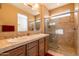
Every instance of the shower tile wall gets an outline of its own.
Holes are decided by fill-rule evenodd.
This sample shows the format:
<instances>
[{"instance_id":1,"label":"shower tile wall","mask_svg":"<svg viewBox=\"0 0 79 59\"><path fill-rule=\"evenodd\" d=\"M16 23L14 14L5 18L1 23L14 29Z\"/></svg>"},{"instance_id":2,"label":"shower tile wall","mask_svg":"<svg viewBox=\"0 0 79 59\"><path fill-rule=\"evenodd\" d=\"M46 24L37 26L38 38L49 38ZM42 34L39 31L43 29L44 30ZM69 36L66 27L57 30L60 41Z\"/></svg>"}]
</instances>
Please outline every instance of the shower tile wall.
<instances>
[{"instance_id":1,"label":"shower tile wall","mask_svg":"<svg viewBox=\"0 0 79 59\"><path fill-rule=\"evenodd\" d=\"M55 23L56 21L56 25L50 26L48 26L48 33L50 34L49 41L49 49L57 52L62 53L65 55L76 55L75 51L74 40L74 31L75 33L74 26L74 21L72 20L71 22L71 17L69 16L66 17L58 18L57 22L56 20ZM62 35L56 34L55 35L55 31L58 29L63 29L63 33L64 32ZM51 23L55 21L53 20L55 20L57 19L52 19L52 21L48 22Z\"/></svg>"},{"instance_id":2,"label":"shower tile wall","mask_svg":"<svg viewBox=\"0 0 79 59\"><path fill-rule=\"evenodd\" d=\"M58 37L57 37L59 45L63 46L67 46L74 47L73 41L74 39L74 24L71 20L70 22L70 17L62 17L64 18L60 18L59 21L58 21L56 26L59 28L60 28L64 30L64 34L62 35L58 35Z\"/></svg>"}]
</instances>

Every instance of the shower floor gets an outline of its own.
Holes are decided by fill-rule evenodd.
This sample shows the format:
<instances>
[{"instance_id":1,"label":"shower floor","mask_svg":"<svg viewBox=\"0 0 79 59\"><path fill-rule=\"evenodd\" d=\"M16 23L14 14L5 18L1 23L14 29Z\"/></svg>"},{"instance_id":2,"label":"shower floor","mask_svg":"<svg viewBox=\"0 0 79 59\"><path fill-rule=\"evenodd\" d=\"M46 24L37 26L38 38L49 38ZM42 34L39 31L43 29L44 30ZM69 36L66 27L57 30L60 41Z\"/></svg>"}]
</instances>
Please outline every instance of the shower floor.
<instances>
[{"instance_id":1,"label":"shower floor","mask_svg":"<svg viewBox=\"0 0 79 59\"><path fill-rule=\"evenodd\" d=\"M55 52L61 54L65 56L76 56L76 52L74 48L66 46L61 46L57 47L56 46L52 47L49 47L49 51Z\"/></svg>"}]
</instances>

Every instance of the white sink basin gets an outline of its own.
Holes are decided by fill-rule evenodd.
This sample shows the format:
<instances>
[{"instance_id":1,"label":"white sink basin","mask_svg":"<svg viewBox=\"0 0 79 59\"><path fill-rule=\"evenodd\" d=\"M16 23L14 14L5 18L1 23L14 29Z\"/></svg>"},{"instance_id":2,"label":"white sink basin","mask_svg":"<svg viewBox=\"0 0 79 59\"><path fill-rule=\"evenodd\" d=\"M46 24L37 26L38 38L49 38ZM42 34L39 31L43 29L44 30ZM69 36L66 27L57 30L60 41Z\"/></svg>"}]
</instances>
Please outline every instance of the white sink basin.
<instances>
[{"instance_id":1,"label":"white sink basin","mask_svg":"<svg viewBox=\"0 0 79 59\"><path fill-rule=\"evenodd\" d=\"M24 37L13 38L7 39L7 42L11 43L15 43L25 41L27 38L27 36L22 36Z\"/></svg>"},{"instance_id":2,"label":"white sink basin","mask_svg":"<svg viewBox=\"0 0 79 59\"><path fill-rule=\"evenodd\" d=\"M18 39L8 39L7 42L11 42L9 43L14 42L16 42L14 43L19 42Z\"/></svg>"}]
</instances>

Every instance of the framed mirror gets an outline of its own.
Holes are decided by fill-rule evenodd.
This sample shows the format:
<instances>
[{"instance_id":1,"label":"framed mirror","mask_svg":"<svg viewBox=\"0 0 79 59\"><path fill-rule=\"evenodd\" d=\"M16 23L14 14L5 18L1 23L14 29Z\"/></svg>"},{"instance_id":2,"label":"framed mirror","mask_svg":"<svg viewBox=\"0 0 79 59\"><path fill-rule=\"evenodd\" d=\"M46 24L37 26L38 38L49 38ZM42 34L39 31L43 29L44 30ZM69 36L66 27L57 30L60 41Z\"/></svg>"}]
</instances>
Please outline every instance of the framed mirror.
<instances>
[{"instance_id":1,"label":"framed mirror","mask_svg":"<svg viewBox=\"0 0 79 59\"><path fill-rule=\"evenodd\" d=\"M35 29L36 31L40 31L40 26L41 20L39 19L35 21Z\"/></svg>"},{"instance_id":2,"label":"framed mirror","mask_svg":"<svg viewBox=\"0 0 79 59\"><path fill-rule=\"evenodd\" d=\"M30 31L34 31L35 29L35 21L29 21L29 29Z\"/></svg>"}]
</instances>

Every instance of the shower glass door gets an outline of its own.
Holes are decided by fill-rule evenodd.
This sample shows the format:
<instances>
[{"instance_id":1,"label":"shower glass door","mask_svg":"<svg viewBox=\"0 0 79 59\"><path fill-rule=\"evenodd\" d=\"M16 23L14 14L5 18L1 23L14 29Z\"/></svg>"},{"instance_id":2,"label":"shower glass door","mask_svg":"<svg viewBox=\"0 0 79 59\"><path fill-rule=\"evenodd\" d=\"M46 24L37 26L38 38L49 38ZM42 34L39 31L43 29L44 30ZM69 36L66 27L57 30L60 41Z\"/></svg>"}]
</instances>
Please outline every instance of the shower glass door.
<instances>
[{"instance_id":1,"label":"shower glass door","mask_svg":"<svg viewBox=\"0 0 79 59\"><path fill-rule=\"evenodd\" d=\"M66 55L70 55L70 54L74 55L75 54L74 51L75 51L74 46L74 23L70 16L70 14L66 14L66 15L61 16L63 17L56 17L49 20L48 18L49 21L45 20L45 25L46 33L50 34L48 41L49 50L51 50L57 52L62 53Z\"/></svg>"}]
</instances>

